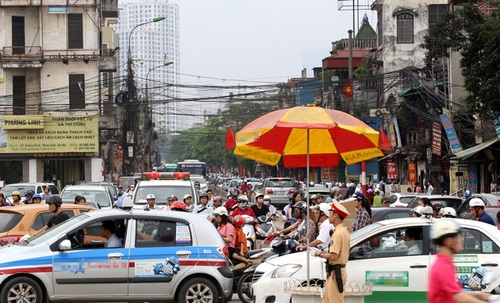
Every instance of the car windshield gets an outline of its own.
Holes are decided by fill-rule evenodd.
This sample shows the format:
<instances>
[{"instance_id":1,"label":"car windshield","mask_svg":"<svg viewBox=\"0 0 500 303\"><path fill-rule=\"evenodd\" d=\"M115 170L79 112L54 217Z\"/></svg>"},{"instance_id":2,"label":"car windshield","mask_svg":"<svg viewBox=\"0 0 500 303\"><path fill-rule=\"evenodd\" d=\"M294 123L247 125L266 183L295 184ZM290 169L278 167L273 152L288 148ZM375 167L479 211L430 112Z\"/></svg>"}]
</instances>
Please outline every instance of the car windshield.
<instances>
[{"instance_id":1,"label":"car windshield","mask_svg":"<svg viewBox=\"0 0 500 303\"><path fill-rule=\"evenodd\" d=\"M194 195L194 193L191 186L168 185L154 186L140 185L134 193L134 204L147 204L146 197L149 194L153 194L155 197L155 205L165 205L167 198L172 195L176 196L178 200L182 200L185 194Z\"/></svg>"},{"instance_id":2,"label":"car windshield","mask_svg":"<svg viewBox=\"0 0 500 303\"><path fill-rule=\"evenodd\" d=\"M110 193L114 196L116 196L116 190L113 184L109 183L88 183L86 184L93 185L102 186L108 189Z\"/></svg>"},{"instance_id":3,"label":"car windshield","mask_svg":"<svg viewBox=\"0 0 500 303\"><path fill-rule=\"evenodd\" d=\"M365 234L372 232L372 231L382 227L382 224L376 223L372 223L374 224L370 224L362 228L351 233L350 238L351 243L355 242L358 238L363 237L364 237Z\"/></svg>"},{"instance_id":4,"label":"car windshield","mask_svg":"<svg viewBox=\"0 0 500 303\"><path fill-rule=\"evenodd\" d=\"M8 185L2 188L2 192L4 193L6 197L8 197L12 196L12 192L14 191L18 191L23 195L25 194L27 190L31 190L35 191L35 187L36 186L27 184L25 185Z\"/></svg>"},{"instance_id":5,"label":"car windshield","mask_svg":"<svg viewBox=\"0 0 500 303\"><path fill-rule=\"evenodd\" d=\"M88 215L84 213L78 216L73 217L57 225L38 235L33 237L28 240L29 245L36 245L43 242L48 241L48 240L56 235L60 234L62 231L66 230L84 220L88 218ZM22 242L19 243L22 244Z\"/></svg>"},{"instance_id":6,"label":"car windshield","mask_svg":"<svg viewBox=\"0 0 500 303\"><path fill-rule=\"evenodd\" d=\"M70 188L63 191L61 195L61 199L72 200L78 195L85 197L87 201L93 201L98 203L102 207L108 207L111 205L109 200L109 196L106 191L102 190L96 191L98 190L78 189L72 189Z\"/></svg>"},{"instance_id":7,"label":"car windshield","mask_svg":"<svg viewBox=\"0 0 500 303\"><path fill-rule=\"evenodd\" d=\"M13 228L18 224L23 217L24 216L18 213L6 212L0 212L0 231L1 233L10 231Z\"/></svg>"}]
</instances>

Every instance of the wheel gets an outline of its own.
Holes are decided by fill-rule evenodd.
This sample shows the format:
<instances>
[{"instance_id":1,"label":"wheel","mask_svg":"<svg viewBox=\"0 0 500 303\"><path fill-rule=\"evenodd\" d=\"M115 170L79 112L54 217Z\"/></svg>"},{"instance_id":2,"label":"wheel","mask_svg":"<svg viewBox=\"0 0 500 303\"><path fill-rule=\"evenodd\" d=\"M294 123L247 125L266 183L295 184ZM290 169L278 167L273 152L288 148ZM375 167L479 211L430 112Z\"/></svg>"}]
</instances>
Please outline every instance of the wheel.
<instances>
[{"instance_id":1,"label":"wheel","mask_svg":"<svg viewBox=\"0 0 500 303\"><path fill-rule=\"evenodd\" d=\"M178 303L217 303L219 299L218 291L214 284L210 280L202 278L194 278L185 282L179 292Z\"/></svg>"},{"instance_id":2,"label":"wheel","mask_svg":"<svg viewBox=\"0 0 500 303\"><path fill-rule=\"evenodd\" d=\"M16 277L5 284L1 291L0 298L1 303L15 303L19 302L28 303L43 303L43 293L40 285L31 278L27 277Z\"/></svg>"},{"instance_id":3,"label":"wheel","mask_svg":"<svg viewBox=\"0 0 500 303\"><path fill-rule=\"evenodd\" d=\"M242 303L251 303L253 302L253 298L251 292L251 287L253 276L253 272L248 272L250 273L244 273L241 277L238 282L237 291L238 296Z\"/></svg>"}]
</instances>

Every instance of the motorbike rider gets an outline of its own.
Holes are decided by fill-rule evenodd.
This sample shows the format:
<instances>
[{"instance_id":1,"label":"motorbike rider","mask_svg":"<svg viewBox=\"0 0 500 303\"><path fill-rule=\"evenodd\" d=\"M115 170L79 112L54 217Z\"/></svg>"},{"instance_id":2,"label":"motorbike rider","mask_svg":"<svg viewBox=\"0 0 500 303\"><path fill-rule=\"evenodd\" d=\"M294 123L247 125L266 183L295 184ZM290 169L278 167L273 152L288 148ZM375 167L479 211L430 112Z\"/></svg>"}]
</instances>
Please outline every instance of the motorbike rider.
<instances>
[{"instance_id":1,"label":"motorbike rider","mask_svg":"<svg viewBox=\"0 0 500 303\"><path fill-rule=\"evenodd\" d=\"M226 207L219 207L213 211L213 214L217 223L217 229L224 241L228 250L230 258L237 261L246 263L247 265L251 265L250 261L242 256L244 255L240 253L240 249L236 247L236 230L232 223L230 219Z\"/></svg>"},{"instance_id":2,"label":"motorbike rider","mask_svg":"<svg viewBox=\"0 0 500 303\"><path fill-rule=\"evenodd\" d=\"M41 197L41 195L37 193L32 196L33 202L35 204L40 204L42 200Z\"/></svg>"},{"instance_id":3,"label":"motorbike rider","mask_svg":"<svg viewBox=\"0 0 500 303\"><path fill-rule=\"evenodd\" d=\"M243 195L248 195L249 192L251 187L250 186L247 181L248 180L244 179L241 186L241 191Z\"/></svg>"},{"instance_id":4,"label":"motorbike rider","mask_svg":"<svg viewBox=\"0 0 500 303\"><path fill-rule=\"evenodd\" d=\"M184 202L180 201L174 201L170 206L170 210L173 211L178 211L187 212L186 204Z\"/></svg>"},{"instance_id":5,"label":"motorbike rider","mask_svg":"<svg viewBox=\"0 0 500 303\"><path fill-rule=\"evenodd\" d=\"M494 225L496 225L494 221L491 216L487 214L484 210L485 206L484 201L479 198L472 198L469 202L470 211L472 216L478 221Z\"/></svg>"},{"instance_id":6,"label":"motorbike rider","mask_svg":"<svg viewBox=\"0 0 500 303\"><path fill-rule=\"evenodd\" d=\"M309 242L315 241L316 233L316 223L310 217L308 221L307 214L307 203L303 201L295 203L292 207L293 211L293 215L297 220L297 222L282 230L277 233L280 234L286 234L290 232L295 231L296 235L296 239L300 242L305 243L309 237ZM309 225L309 234L307 234L307 222Z\"/></svg>"},{"instance_id":7,"label":"motorbike rider","mask_svg":"<svg viewBox=\"0 0 500 303\"><path fill-rule=\"evenodd\" d=\"M270 213L271 211L271 216L273 216L273 217L277 215L277 211L275 207L271 204L271 197L268 195L264 195L263 200L264 205L266 205L269 209Z\"/></svg>"},{"instance_id":8,"label":"motorbike rider","mask_svg":"<svg viewBox=\"0 0 500 303\"><path fill-rule=\"evenodd\" d=\"M200 194L200 204L196 205L191 213L202 216L206 216L207 218L211 219L213 211L213 208L212 208L207 205L208 201L208 193L204 192Z\"/></svg>"},{"instance_id":9,"label":"motorbike rider","mask_svg":"<svg viewBox=\"0 0 500 303\"><path fill-rule=\"evenodd\" d=\"M226 208L229 214L231 215L232 212L237 205L237 198L239 193L237 189L231 189L229 193L230 196L229 196L224 205Z\"/></svg>"},{"instance_id":10,"label":"motorbike rider","mask_svg":"<svg viewBox=\"0 0 500 303\"><path fill-rule=\"evenodd\" d=\"M264 204L264 194L260 193L256 195L255 200L256 198L256 203L252 206L251 207L256 217L261 217L259 216L266 215L267 217L271 217L271 213L268 206Z\"/></svg>"},{"instance_id":11,"label":"motorbike rider","mask_svg":"<svg viewBox=\"0 0 500 303\"><path fill-rule=\"evenodd\" d=\"M319 225L319 233L316 239L309 243L309 247L324 247L328 245L330 240L330 233L334 231L334 226L329 222L328 218L330 209L331 209L331 204L322 203L315 207L317 207L319 211L318 223ZM308 247L305 244L297 246L297 250L304 250Z\"/></svg>"},{"instance_id":12,"label":"motorbike rider","mask_svg":"<svg viewBox=\"0 0 500 303\"><path fill-rule=\"evenodd\" d=\"M24 205L24 203L21 199L21 195L19 191L18 192L17 190L12 192L12 200L13 200L11 204L14 206L19 205Z\"/></svg>"},{"instance_id":13,"label":"motorbike rider","mask_svg":"<svg viewBox=\"0 0 500 303\"><path fill-rule=\"evenodd\" d=\"M189 194L185 194L183 197L183 201L185 204L187 213L188 212L192 212L194 208L194 205L192 203L192 196Z\"/></svg>"},{"instance_id":14,"label":"motorbike rider","mask_svg":"<svg viewBox=\"0 0 500 303\"><path fill-rule=\"evenodd\" d=\"M232 213L232 217L234 217L238 215L247 215L253 217L254 221L256 218L254 211L249 207L248 206L248 197L245 195L240 195L238 198L238 206Z\"/></svg>"},{"instance_id":15,"label":"motorbike rider","mask_svg":"<svg viewBox=\"0 0 500 303\"><path fill-rule=\"evenodd\" d=\"M68 219L69 219L68 215L63 212L61 207L62 203L62 199L58 196L50 196L46 202L49 206L49 210L54 213L54 216L50 219L46 225L34 233L33 236L40 234L53 226L54 226L63 222Z\"/></svg>"}]
</instances>

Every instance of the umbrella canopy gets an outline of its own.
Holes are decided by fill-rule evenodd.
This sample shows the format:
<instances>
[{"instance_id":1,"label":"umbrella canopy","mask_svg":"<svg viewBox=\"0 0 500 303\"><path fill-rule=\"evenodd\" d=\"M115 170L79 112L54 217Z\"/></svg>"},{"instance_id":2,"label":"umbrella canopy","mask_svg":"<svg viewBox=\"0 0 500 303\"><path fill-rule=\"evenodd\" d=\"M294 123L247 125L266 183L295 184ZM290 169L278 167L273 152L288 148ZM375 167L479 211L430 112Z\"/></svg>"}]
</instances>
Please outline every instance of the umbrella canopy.
<instances>
[{"instance_id":1,"label":"umbrella canopy","mask_svg":"<svg viewBox=\"0 0 500 303\"><path fill-rule=\"evenodd\" d=\"M287 109L279 110L267 114L255 120L236 133L236 147L233 154L271 165L276 165L283 154L285 167L305 167L309 154L309 166L317 167L322 166L337 166L341 157L348 165L384 155L378 147L379 133L358 119L344 112L316 107L296 107Z\"/></svg>"}]
</instances>

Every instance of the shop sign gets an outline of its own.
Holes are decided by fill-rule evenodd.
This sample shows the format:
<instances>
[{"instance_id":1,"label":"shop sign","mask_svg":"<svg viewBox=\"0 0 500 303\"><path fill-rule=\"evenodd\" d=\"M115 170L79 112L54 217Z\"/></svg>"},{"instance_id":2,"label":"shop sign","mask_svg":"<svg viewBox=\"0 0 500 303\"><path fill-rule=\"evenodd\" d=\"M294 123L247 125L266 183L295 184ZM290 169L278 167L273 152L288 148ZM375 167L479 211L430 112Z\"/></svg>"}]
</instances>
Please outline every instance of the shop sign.
<instances>
[{"instance_id":1,"label":"shop sign","mask_svg":"<svg viewBox=\"0 0 500 303\"><path fill-rule=\"evenodd\" d=\"M54 116L32 115L25 115L11 116L8 115L4 116L0 116L0 124L2 128L0 131L0 153L76 153L86 153L99 152L98 137L98 116L89 116L85 115L77 116Z\"/></svg>"},{"instance_id":2,"label":"shop sign","mask_svg":"<svg viewBox=\"0 0 500 303\"><path fill-rule=\"evenodd\" d=\"M387 179L398 179L398 168L396 163L392 162L387 162Z\"/></svg>"},{"instance_id":3,"label":"shop sign","mask_svg":"<svg viewBox=\"0 0 500 303\"><path fill-rule=\"evenodd\" d=\"M455 154L460 151L462 151L462 148L457 135L451 122L447 114L441 114L440 117L441 121L449 142L452 150Z\"/></svg>"},{"instance_id":4,"label":"shop sign","mask_svg":"<svg viewBox=\"0 0 500 303\"><path fill-rule=\"evenodd\" d=\"M407 162L408 174L408 183L411 184L415 184L416 181L417 183L417 176L416 163L414 162L409 161Z\"/></svg>"},{"instance_id":5,"label":"shop sign","mask_svg":"<svg viewBox=\"0 0 500 303\"><path fill-rule=\"evenodd\" d=\"M433 121L432 124L432 153L438 156L441 156L442 150L441 144L442 142L442 137L441 124L437 121Z\"/></svg>"}]
</instances>

